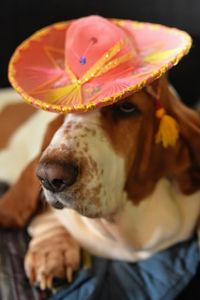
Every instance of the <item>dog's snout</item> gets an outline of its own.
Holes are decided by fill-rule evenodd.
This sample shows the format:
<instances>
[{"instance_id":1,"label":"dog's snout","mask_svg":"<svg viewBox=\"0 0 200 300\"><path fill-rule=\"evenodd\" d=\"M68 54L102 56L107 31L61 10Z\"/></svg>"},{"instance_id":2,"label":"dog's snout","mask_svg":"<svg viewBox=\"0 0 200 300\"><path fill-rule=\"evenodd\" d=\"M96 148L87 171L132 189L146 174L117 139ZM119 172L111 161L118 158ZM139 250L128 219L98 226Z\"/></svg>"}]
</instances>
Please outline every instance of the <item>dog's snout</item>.
<instances>
[{"instance_id":1,"label":"dog's snout","mask_svg":"<svg viewBox=\"0 0 200 300\"><path fill-rule=\"evenodd\" d=\"M78 166L74 163L62 163L51 162L47 163L40 163L37 170L36 174L44 187L45 188L50 191L54 193L58 193L61 192L67 188L75 183L78 175Z\"/></svg>"}]
</instances>

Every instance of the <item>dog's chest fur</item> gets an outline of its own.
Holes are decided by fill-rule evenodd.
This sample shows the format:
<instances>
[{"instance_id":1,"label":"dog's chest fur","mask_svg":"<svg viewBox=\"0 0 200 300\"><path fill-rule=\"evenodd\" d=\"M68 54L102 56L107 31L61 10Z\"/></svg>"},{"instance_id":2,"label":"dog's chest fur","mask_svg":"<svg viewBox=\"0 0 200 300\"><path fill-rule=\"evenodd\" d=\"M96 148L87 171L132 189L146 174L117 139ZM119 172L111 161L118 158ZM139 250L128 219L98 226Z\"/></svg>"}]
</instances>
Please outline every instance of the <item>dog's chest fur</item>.
<instances>
[{"instance_id":1,"label":"dog's chest fur","mask_svg":"<svg viewBox=\"0 0 200 300\"><path fill-rule=\"evenodd\" d=\"M177 192L167 180L163 179L158 184L152 195L145 199L137 206L133 205L131 201L127 200L125 205L111 221L103 219L90 219L82 216L73 210L67 209L59 211L55 210L55 214L75 239L79 241L81 245L93 254L116 259L121 259L131 261L135 261L146 258L159 250L166 248L175 243L186 239L190 237L196 225L199 216L200 202L200 193L198 192L189 196L182 195Z\"/></svg>"}]
</instances>

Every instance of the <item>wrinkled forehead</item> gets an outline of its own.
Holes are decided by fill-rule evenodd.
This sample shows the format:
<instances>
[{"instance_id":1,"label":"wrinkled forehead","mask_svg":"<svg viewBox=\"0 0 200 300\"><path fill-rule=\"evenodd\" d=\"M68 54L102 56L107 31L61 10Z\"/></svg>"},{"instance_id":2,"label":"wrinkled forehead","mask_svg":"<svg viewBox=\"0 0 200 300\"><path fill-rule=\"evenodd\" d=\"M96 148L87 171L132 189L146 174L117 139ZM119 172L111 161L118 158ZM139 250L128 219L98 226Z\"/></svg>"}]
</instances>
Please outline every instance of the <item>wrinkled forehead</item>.
<instances>
[{"instance_id":1,"label":"wrinkled forehead","mask_svg":"<svg viewBox=\"0 0 200 300\"><path fill-rule=\"evenodd\" d=\"M101 110L100 108L88 112L80 113L70 113L66 115L64 121L63 125L65 126L69 124L70 123L71 125L80 123L81 124L85 124L90 123L99 124L101 115Z\"/></svg>"}]
</instances>

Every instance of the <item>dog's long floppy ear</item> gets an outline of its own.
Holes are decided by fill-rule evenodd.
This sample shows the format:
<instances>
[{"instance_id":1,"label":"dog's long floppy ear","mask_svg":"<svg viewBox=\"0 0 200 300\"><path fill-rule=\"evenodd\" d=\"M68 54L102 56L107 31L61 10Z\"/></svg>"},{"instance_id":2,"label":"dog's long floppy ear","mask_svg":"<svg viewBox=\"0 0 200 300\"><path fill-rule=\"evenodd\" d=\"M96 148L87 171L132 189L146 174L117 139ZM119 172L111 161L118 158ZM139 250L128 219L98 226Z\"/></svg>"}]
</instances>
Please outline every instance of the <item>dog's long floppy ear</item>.
<instances>
[{"instance_id":1,"label":"dog's long floppy ear","mask_svg":"<svg viewBox=\"0 0 200 300\"><path fill-rule=\"evenodd\" d=\"M3 196L0 200L0 226L5 227L23 227L28 221L36 209L38 205L40 192L40 184L35 174L36 167L40 158L41 154L50 142L55 132L62 124L64 119L64 115L59 115L49 124L46 131L41 149L41 151L35 159L30 162L22 172L20 177L17 181Z\"/></svg>"},{"instance_id":2,"label":"dog's long floppy ear","mask_svg":"<svg viewBox=\"0 0 200 300\"><path fill-rule=\"evenodd\" d=\"M179 128L180 135L180 139L183 145L188 153L187 158L185 158L185 165L187 165L184 172L177 175L176 179L179 186L182 192L186 194L190 194L200 189L200 114L189 108L184 105L178 98L170 87L165 76L160 80L161 90L161 100L164 107L169 114L177 121Z\"/></svg>"},{"instance_id":3,"label":"dog's long floppy ear","mask_svg":"<svg viewBox=\"0 0 200 300\"><path fill-rule=\"evenodd\" d=\"M152 193L158 181L162 178L168 178L177 185L182 193L186 194L190 194L200 189L200 114L187 107L182 103L170 87L166 77L162 77L149 86L152 91L156 93L158 89L160 90L159 97L160 104L164 109L167 115L172 117L178 127L179 135L178 139L171 145L165 147L161 141L155 141L161 125L160 120L156 116L156 107L157 99L149 92L147 86L145 93L150 103L152 103L152 109L149 110L144 119L141 128L139 144L138 147L139 151L128 175L126 187L129 197L136 204L147 196Z\"/></svg>"}]
</instances>

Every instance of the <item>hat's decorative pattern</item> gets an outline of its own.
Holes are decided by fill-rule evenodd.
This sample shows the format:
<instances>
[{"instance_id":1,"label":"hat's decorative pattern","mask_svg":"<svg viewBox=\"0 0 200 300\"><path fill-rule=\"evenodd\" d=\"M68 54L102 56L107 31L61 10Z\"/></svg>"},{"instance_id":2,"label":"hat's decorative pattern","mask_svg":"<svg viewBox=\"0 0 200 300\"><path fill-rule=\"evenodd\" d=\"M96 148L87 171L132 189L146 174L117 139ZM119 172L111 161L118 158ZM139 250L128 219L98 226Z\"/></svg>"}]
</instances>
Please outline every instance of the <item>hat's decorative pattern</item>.
<instances>
[{"instance_id":1,"label":"hat's decorative pattern","mask_svg":"<svg viewBox=\"0 0 200 300\"><path fill-rule=\"evenodd\" d=\"M12 84L28 103L46 110L58 112L85 111L98 106L108 105L117 101L129 94L139 90L163 74L174 65L189 51L191 44L191 38L185 33L176 29L171 29L164 26L123 20L109 20L96 16L91 16L74 21L59 23L48 27L36 33L18 47L11 60L9 68L9 77ZM95 27L97 23L101 25L103 29L110 30L110 35L107 40ZM88 30L93 23L92 29Z\"/></svg>"}]
</instances>

